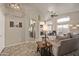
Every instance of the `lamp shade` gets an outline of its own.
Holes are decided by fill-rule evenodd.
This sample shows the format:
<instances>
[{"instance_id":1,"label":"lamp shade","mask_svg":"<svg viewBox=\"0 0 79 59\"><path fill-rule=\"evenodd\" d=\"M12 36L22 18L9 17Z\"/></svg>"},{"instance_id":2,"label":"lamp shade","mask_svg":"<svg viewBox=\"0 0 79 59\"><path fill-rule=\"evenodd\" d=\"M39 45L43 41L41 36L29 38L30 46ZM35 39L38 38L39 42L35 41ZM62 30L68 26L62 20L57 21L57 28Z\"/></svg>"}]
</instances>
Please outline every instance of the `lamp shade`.
<instances>
[{"instance_id":1,"label":"lamp shade","mask_svg":"<svg viewBox=\"0 0 79 59\"><path fill-rule=\"evenodd\" d=\"M48 27L47 24L44 24L43 27L43 31L47 31L46 32L48 31Z\"/></svg>"}]
</instances>

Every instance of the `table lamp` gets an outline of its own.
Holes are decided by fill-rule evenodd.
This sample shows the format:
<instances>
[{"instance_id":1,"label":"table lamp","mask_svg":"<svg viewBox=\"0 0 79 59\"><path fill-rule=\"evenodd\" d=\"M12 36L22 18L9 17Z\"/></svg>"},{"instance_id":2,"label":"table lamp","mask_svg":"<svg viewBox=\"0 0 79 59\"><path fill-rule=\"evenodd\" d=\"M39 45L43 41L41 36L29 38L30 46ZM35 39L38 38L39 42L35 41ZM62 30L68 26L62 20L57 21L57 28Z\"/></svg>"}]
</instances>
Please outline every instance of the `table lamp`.
<instances>
[{"instance_id":1,"label":"table lamp","mask_svg":"<svg viewBox=\"0 0 79 59\"><path fill-rule=\"evenodd\" d=\"M43 26L43 30L45 34L45 38L44 36L45 40L46 46L47 44L46 37L47 39L46 34L47 30L48 32L48 28L47 24L44 24Z\"/></svg>"}]
</instances>

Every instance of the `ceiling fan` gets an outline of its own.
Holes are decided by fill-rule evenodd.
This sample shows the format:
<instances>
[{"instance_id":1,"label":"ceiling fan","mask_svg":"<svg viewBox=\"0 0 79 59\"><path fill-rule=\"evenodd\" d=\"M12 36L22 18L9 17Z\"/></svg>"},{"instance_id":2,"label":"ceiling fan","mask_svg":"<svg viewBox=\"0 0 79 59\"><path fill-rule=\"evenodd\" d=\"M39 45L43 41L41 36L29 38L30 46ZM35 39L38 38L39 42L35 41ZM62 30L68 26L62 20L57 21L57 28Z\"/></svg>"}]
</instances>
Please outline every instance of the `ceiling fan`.
<instances>
[{"instance_id":1,"label":"ceiling fan","mask_svg":"<svg viewBox=\"0 0 79 59\"><path fill-rule=\"evenodd\" d=\"M58 14L52 11L49 11L49 14L51 18L59 16L58 15Z\"/></svg>"}]
</instances>

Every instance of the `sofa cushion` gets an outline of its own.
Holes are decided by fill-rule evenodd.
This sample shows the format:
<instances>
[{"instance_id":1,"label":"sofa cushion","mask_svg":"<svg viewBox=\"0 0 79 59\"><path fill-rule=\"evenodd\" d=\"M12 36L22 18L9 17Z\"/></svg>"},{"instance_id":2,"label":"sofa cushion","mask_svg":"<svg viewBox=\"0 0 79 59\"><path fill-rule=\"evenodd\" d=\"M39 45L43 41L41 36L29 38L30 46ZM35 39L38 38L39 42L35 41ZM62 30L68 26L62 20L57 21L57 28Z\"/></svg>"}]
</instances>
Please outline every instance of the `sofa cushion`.
<instances>
[{"instance_id":1,"label":"sofa cushion","mask_svg":"<svg viewBox=\"0 0 79 59\"><path fill-rule=\"evenodd\" d=\"M79 38L79 35L74 35L71 37L75 38Z\"/></svg>"},{"instance_id":2,"label":"sofa cushion","mask_svg":"<svg viewBox=\"0 0 79 59\"><path fill-rule=\"evenodd\" d=\"M57 36L56 38L57 40L61 40L68 39L70 37L66 36Z\"/></svg>"}]
</instances>

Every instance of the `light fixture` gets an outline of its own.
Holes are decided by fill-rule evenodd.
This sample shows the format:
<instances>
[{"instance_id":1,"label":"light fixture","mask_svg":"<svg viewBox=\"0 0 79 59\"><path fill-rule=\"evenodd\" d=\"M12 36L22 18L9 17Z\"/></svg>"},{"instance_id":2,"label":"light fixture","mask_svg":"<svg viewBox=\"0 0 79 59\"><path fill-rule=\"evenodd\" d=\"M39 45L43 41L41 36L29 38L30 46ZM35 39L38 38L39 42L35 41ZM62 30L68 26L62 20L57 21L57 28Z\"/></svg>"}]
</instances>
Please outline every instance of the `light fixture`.
<instances>
[{"instance_id":1,"label":"light fixture","mask_svg":"<svg viewBox=\"0 0 79 59\"><path fill-rule=\"evenodd\" d=\"M20 9L20 5L15 3L11 3L10 5L9 3L9 7L13 9L19 10Z\"/></svg>"},{"instance_id":2,"label":"light fixture","mask_svg":"<svg viewBox=\"0 0 79 59\"><path fill-rule=\"evenodd\" d=\"M53 11L48 11L51 17L55 17L58 16L57 13L56 13Z\"/></svg>"},{"instance_id":3,"label":"light fixture","mask_svg":"<svg viewBox=\"0 0 79 59\"><path fill-rule=\"evenodd\" d=\"M51 6L51 7L48 8L48 12L50 16L50 17L54 17L58 16L56 12L55 13L55 8Z\"/></svg>"},{"instance_id":4,"label":"light fixture","mask_svg":"<svg viewBox=\"0 0 79 59\"><path fill-rule=\"evenodd\" d=\"M44 24L43 27L43 31L46 32L48 31L48 27L47 24Z\"/></svg>"},{"instance_id":5,"label":"light fixture","mask_svg":"<svg viewBox=\"0 0 79 59\"><path fill-rule=\"evenodd\" d=\"M47 38L46 32L48 31L48 27L46 23L43 25L43 30L45 34L45 35L44 39L45 38L44 42L45 40L45 44L47 47L47 42L46 38Z\"/></svg>"}]
</instances>

